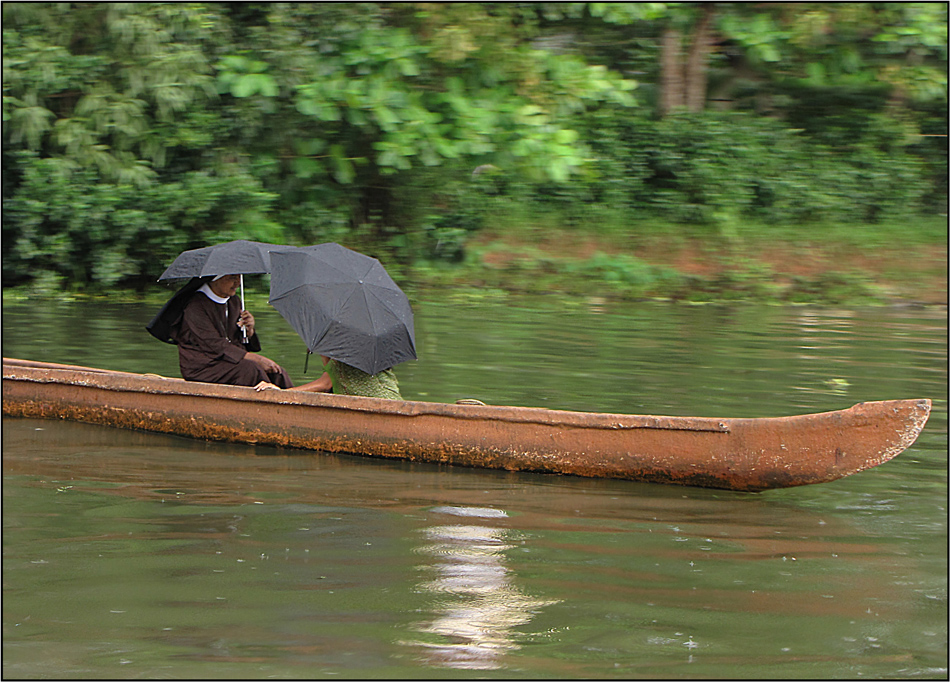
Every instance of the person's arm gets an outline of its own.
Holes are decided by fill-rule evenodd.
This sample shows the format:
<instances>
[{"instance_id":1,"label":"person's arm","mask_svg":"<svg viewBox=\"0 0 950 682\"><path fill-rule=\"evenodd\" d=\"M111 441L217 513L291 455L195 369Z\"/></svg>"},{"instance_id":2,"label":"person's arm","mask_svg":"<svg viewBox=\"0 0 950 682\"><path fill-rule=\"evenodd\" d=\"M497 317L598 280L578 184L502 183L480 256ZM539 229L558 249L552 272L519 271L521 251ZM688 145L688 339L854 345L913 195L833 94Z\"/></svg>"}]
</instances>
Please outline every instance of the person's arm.
<instances>
[{"instance_id":1,"label":"person's arm","mask_svg":"<svg viewBox=\"0 0 950 682\"><path fill-rule=\"evenodd\" d=\"M241 310L238 314L238 318L236 322L238 332L236 337L246 351L255 352L260 352L262 348L259 335L256 334L256 329L255 320L252 314L245 310ZM238 306L234 305L235 311ZM228 306L232 306L231 301Z\"/></svg>"},{"instance_id":2,"label":"person's arm","mask_svg":"<svg viewBox=\"0 0 950 682\"><path fill-rule=\"evenodd\" d=\"M318 379L299 386L295 386L286 390L314 392L328 392L332 390L333 385L330 376L326 372ZM256 391L275 389L282 390L271 382L261 381L255 387Z\"/></svg>"},{"instance_id":3,"label":"person's arm","mask_svg":"<svg viewBox=\"0 0 950 682\"><path fill-rule=\"evenodd\" d=\"M278 373L281 369L278 363L262 355L252 352L246 352L244 358L252 361L263 369L267 373Z\"/></svg>"},{"instance_id":4,"label":"person's arm","mask_svg":"<svg viewBox=\"0 0 950 682\"><path fill-rule=\"evenodd\" d=\"M239 337L237 338L242 341L244 350L248 352L243 357L253 362L259 366L267 373L277 373L281 371L279 364L272 360L262 355L257 354L261 349L259 337L256 333L256 325L253 315L246 310L242 310L239 315L237 325ZM243 342L243 337L242 326L247 332L247 340Z\"/></svg>"}]
</instances>

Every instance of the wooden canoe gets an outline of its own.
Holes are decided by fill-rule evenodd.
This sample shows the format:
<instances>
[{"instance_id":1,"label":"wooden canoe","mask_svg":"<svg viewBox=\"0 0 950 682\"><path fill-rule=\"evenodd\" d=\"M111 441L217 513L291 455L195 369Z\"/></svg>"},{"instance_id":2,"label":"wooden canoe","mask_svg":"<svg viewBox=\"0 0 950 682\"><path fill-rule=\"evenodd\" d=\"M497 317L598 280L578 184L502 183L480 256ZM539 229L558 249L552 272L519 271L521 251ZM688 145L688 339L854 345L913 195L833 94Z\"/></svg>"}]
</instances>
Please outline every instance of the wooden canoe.
<instances>
[{"instance_id":1,"label":"wooden canoe","mask_svg":"<svg viewBox=\"0 0 950 682\"><path fill-rule=\"evenodd\" d=\"M710 418L601 414L530 408L400 401L288 391L255 391L251 388L190 382L179 379L4 358L2 402L5 416L72 420L207 439L474 467L631 480L752 491L828 482L888 461L913 443L930 415L930 399L865 402L840 411L772 418Z\"/></svg>"}]
</instances>

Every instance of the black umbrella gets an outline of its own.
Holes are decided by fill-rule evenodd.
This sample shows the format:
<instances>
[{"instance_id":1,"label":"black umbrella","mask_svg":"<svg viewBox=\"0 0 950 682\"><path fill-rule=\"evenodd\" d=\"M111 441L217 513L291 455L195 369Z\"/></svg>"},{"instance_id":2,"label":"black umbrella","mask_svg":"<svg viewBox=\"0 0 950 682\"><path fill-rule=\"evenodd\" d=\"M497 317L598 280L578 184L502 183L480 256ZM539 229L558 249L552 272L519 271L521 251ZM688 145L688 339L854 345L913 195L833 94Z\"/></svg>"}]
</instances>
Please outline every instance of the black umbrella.
<instances>
[{"instance_id":1,"label":"black umbrella","mask_svg":"<svg viewBox=\"0 0 950 682\"><path fill-rule=\"evenodd\" d=\"M311 352L327 356L372 374L388 369L401 362L416 358L413 315L408 299L377 260L332 242L271 253L271 284L269 301L300 335Z\"/></svg>"},{"instance_id":2,"label":"black umbrella","mask_svg":"<svg viewBox=\"0 0 950 682\"><path fill-rule=\"evenodd\" d=\"M159 281L172 279L237 274L256 274L270 272L269 250L289 248L285 246L245 240L235 240L228 242L182 252L160 277Z\"/></svg>"},{"instance_id":3,"label":"black umbrella","mask_svg":"<svg viewBox=\"0 0 950 682\"><path fill-rule=\"evenodd\" d=\"M243 310L244 293L243 274L257 274L270 272L270 250L289 248L285 246L245 240L232 241L182 252L160 276L158 281L235 274L240 275L241 305Z\"/></svg>"}]
</instances>

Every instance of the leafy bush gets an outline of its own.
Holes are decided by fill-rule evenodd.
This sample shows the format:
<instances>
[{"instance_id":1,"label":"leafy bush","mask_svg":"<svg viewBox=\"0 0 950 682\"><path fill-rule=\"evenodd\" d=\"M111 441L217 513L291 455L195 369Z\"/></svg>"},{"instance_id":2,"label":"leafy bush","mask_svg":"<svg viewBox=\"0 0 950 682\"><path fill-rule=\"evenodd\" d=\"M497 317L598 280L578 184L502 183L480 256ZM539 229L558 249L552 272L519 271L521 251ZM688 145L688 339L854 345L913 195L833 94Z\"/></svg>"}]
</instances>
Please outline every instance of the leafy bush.
<instances>
[{"instance_id":1,"label":"leafy bush","mask_svg":"<svg viewBox=\"0 0 950 682\"><path fill-rule=\"evenodd\" d=\"M337 241L383 256L399 269L417 262L465 262L469 239L487 225L496 230L563 228L625 236L651 220L670 241L696 225L733 242L739 225L792 225L816 232L828 224L910 224L913 216L947 210L946 83L945 8L909 3L907 12L870 8L885 32L863 45L874 59L844 81L813 77L771 69L758 80L776 118L745 112L674 114L658 120L636 104L648 100L621 72L656 73L655 40L669 21L691 22L693 7L655 3L6 3L3 8L3 282L113 286L147 283L181 250L236 238L295 244ZM792 49L769 21L750 24L743 10L723 3L735 48ZM636 291L658 276L637 261L595 260L577 272ZM898 102L891 96L898 84L930 83L927 97ZM911 47L928 55L927 69L904 71L904 52ZM592 40L574 40L586 31L625 40L605 52ZM834 51L818 60L827 66L839 62ZM717 70L731 69L720 57Z\"/></svg>"},{"instance_id":2,"label":"leafy bush","mask_svg":"<svg viewBox=\"0 0 950 682\"><path fill-rule=\"evenodd\" d=\"M906 218L926 210L922 200L929 189L926 170L920 160L899 146L865 143L834 149L774 120L740 112L681 114L658 120L626 112L601 110L587 118L586 133L596 154L587 187L572 187L567 193L573 201L596 200L621 203L635 216L649 215L681 223L717 224L723 215L781 223L810 223L824 221L863 223ZM547 201L550 191L540 186L536 192L537 201Z\"/></svg>"},{"instance_id":3,"label":"leafy bush","mask_svg":"<svg viewBox=\"0 0 950 682\"><path fill-rule=\"evenodd\" d=\"M682 283L682 276L670 269L651 265L636 257L623 254L617 255L598 253L586 260L568 262L563 267L566 272L573 275L578 275L596 282L601 282L607 290L613 293L620 293L629 297L643 297L649 294L662 294Z\"/></svg>"},{"instance_id":4,"label":"leafy bush","mask_svg":"<svg viewBox=\"0 0 950 682\"><path fill-rule=\"evenodd\" d=\"M128 283L152 281L181 250L239 238L283 243L283 228L267 218L274 197L261 190L257 182L240 168L224 168L220 174L199 171L181 174L175 182L150 183L143 187L103 181L95 169L78 167L64 158L41 158L33 152L23 151L5 155L5 166L20 177L18 191L3 203L3 273L5 283L16 284L38 277L62 277L71 282L110 287L122 282Z\"/></svg>"}]
</instances>

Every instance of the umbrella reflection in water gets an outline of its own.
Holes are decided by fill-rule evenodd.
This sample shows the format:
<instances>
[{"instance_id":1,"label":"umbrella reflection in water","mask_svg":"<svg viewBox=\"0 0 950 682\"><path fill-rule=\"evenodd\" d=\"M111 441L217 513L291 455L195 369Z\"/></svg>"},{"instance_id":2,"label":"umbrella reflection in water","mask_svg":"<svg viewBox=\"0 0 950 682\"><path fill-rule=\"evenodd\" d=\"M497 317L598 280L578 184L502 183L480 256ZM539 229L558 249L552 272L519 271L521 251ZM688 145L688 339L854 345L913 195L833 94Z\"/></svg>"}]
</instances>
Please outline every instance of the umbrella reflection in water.
<instances>
[{"instance_id":1,"label":"umbrella reflection in water","mask_svg":"<svg viewBox=\"0 0 950 682\"><path fill-rule=\"evenodd\" d=\"M437 562L424 568L437 572L438 576L417 586L419 590L436 596L432 611L437 615L432 621L418 624L415 628L432 639L403 643L422 649L430 664L456 669L497 669L503 667L501 659L509 652L520 648L514 629L531 621L538 609L557 602L537 599L523 593L515 583L514 577L506 564L505 552L515 547L509 542L510 530L488 526L459 524L436 526L424 529L427 543L416 551L436 557ZM477 516L482 519L507 516L499 510L455 507L444 507L434 511L463 516Z\"/></svg>"}]
</instances>

